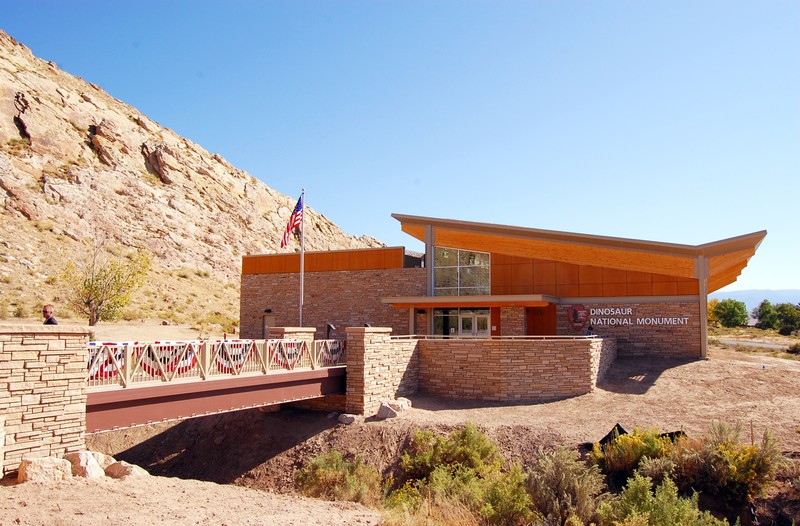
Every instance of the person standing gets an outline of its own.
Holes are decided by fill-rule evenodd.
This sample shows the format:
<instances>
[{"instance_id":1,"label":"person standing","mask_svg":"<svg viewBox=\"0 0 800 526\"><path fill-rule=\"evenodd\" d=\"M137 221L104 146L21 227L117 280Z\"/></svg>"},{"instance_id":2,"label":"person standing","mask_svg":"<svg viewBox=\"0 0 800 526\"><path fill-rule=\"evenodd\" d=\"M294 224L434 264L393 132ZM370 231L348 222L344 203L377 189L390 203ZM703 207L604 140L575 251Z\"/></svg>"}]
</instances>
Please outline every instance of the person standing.
<instances>
[{"instance_id":1,"label":"person standing","mask_svg":"<svg viewBox=\"0 0 800 526\"><path fill-rule=\"evenodd\" d=\"M44 325L58 325L57 321L53 315L54 309L53 305L49 304L43 307L42 313L45 318Z\"/></svg>"}]
</instances>

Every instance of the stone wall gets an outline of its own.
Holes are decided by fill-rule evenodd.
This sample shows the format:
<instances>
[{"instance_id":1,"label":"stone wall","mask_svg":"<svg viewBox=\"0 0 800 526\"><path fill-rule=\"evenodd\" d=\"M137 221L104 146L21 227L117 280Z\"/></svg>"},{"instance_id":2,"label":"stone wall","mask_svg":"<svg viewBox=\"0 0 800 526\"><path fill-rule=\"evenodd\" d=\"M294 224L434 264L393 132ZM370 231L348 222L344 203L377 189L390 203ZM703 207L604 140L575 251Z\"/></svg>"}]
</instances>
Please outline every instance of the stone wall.
<instances>
[{"instance_id":1,"label":"stone wall","mask_svg":"<svg viewBox=\"0 0 800 526\"><path fill-rule=\"evenodd\" d=\"M358 414L374 414L383 402L390 401L397 397L416 393L418 389L419 369L418 341L414 339L390 339L391 328L368 328L356 327L347 329L347 412Z\"/></svg>"},{"instance_id":2,"label":"stone wall","mask_svg":"<svg viewBox=\"0 0 800 526\"><path fill-rule=\"evenodd\" d=\"M0 467L3 475L17 469L24 458L56 456L85 449L86 395L86 376L87 344L90 332L88 327L28 325L0 326L0 415L1 427L6 439L0 443Z\"/></svg>"},{"instance_id":3,"label":"stone wall","mask_svg":"<svg viewBox=\"0 0 800 526\"><path fill-rule=\"evenodd\" d=\"M597 385L597 383L603 379L606 373L613 363L617 356L617 343L616 338L609 337L603 338L593 338L590 343L591 363L591 379L592 385Z\"/></svg>"},{"instance_id":4,"label":"stone wall","mask_svg":"<svg viewBox=\"0 0 800 526\"><path fill-rule=\"evenodd\" d=\"M419 347L419 392L439 396L464 399L497 401L548 400L580 395L592 391L614 358L614 345L610 342L604 346L602 338L555 339L507 340L421 340Z\"/></svg>"},{"instance_id":5,"label":"stone wall","mask_svg":"<svg viewBox=\"0 0 800 526\"><path fill-rule=\"evenodd\" d=\"M518 336L526 334L526 311L525 307L500 307L500 334L503 336Z\"/></svg>"},{"instance_id":6,"label":"stone wall","mask_svg":"<svg viewBox=\"0 0 800 526\"><path fill-rule=\"evenodd\" d=\"M345 328L363 326L368 323L374 327L392 327L395 334L411 334L408 309L398 309L382 303L380 298L402 296L424 296L426 292L426 270L422 268L400 268L396 269L324 272L306 272L304 280L304 314L303 326L316 328L316 339L327 338L326 324L331 323L336 329L329 334L331 338L342 339L345 335ZM240 305L240 334L242 338L263 338L263 318L267 313L273 326L297 326L299 321L299 273L281 273L277 274L242 274Z\"/></svg>"},{"instance_id":7,"label":"stone wall","mask_svg":"<svg viewBox=\"0 0 800 526\"><path fill-rule=\"evenodd\" d=\"M574 335L583 334L585 327L592 326L595 334L602 336L614 336L617 341L617 352L620 357L657 357L695 359L702 357L701 331L706 330L706 320L701 319L699 302L659 302L657 303L629 303L583 304L588 309L595 312L590 317L584 328L576 329L570 325L568 312L571 305L559 305L557 312L557 334L562 335Z\"/></svg>"}]
</instances>

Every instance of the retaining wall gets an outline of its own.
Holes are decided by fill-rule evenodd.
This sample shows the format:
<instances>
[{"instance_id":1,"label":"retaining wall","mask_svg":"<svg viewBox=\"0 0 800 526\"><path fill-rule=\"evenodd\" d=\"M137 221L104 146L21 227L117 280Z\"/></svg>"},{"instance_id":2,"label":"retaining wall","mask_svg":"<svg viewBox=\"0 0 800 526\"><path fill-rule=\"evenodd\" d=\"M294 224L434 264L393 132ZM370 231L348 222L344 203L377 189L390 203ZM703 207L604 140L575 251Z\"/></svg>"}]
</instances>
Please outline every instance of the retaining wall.
<instances>
[{"instance_id":1,"label":"retaining wall","mask_svg":"<svg viewBox=\"0 0 800 526\"><path fill-rule=\"evenodd\" d=\"M616 357L616 341L612 338L576 338L578 339L421 340L419 348L419 392L439 396L464 399L497 401L548 400L580 395L592 391Z\"/></svg>"}]
</instances>

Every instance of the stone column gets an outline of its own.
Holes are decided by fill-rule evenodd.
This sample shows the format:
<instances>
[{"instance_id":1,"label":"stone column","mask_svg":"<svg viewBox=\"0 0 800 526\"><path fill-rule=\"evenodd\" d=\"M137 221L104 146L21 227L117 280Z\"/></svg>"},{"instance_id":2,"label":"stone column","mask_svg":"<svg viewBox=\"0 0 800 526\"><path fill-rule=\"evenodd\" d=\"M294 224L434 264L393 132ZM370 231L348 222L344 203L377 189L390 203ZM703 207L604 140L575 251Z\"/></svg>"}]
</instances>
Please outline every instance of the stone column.
<instances>
[{"instance_id":1,"label":"stone column","mask_svg":"<svg viewBox=\"0 0 800 526\"><path fill-rule=\"evenodd\" d=\"M351 327L346 329L347 337L347 412L362 415L371 414L377 411L383 401L394 399L394 394L390 364L392 349L390 337L392 328L379 328Z\"/></svg>"}]
</instances>

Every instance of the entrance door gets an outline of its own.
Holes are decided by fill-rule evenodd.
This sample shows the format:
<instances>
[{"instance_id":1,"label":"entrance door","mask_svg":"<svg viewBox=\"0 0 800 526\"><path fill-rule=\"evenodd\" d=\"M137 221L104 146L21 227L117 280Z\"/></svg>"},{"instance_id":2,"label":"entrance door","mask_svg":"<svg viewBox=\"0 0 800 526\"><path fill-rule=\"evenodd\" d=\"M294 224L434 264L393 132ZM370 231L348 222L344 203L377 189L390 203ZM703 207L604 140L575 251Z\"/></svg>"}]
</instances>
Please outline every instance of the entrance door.
<instances>
[{"instance_id":1,"label":"entrance door","mask_svg":"<svg viewBox=\"0 0 800 526\"><path fill-rule=\"evenodd\" d=\"M459 316L459 336L463 337L489 338L490 334L490 315L482 313L462 312Z\"/></svg>"},{"instance_id":2,"label":"entrance door","mask_svg":"<svg viewBox=\"0 0 800 526\"><path fill-rule=\"evenodd\" d=\"M557 334L556 311L556 304L550 304L545 307L527 307L527 335L547 336Z\"/></svg>"}]
</instances>

